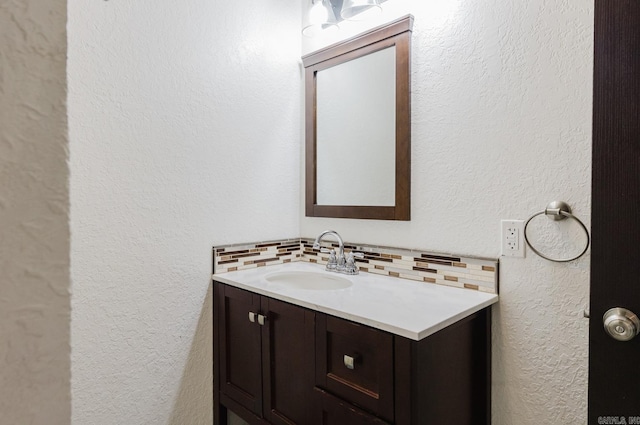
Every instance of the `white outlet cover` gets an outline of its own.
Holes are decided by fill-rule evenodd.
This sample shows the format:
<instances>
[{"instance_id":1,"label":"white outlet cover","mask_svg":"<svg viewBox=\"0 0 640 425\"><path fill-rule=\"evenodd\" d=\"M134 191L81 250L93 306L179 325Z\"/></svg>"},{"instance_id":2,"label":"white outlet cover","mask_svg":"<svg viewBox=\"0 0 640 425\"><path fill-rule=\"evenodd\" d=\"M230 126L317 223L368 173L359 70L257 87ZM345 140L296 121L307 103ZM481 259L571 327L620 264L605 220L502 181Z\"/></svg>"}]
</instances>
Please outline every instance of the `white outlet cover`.
<instances>
[{"instance_id":1,"label":"white outlet cover","mask_svg":"<svg viewBox=\"0 0 640 425\"><path fill-rule=\"evenodd\" d=\"M525 258L525 246L526 244L524 238L524 220L501 220L501 256L520 258Z\"/></svg>"}]
</instances>

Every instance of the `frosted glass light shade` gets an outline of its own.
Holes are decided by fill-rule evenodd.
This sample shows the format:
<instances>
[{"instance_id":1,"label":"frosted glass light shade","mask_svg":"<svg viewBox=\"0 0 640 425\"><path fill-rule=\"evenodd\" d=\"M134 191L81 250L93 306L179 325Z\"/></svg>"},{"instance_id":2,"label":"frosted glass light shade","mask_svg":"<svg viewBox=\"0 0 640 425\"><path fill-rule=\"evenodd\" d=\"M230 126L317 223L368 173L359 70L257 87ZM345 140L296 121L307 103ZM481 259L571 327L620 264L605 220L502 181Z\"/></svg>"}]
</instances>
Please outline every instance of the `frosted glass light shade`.
<instances>
[{"instance_id":1,"label":"frosted glass light shade","mask_svg":"<svg viewBox=\"0 0 640 425\"><path fill-rule=\"evenodd\" d=\"M316 1L312 6L309 12L309 23L312 25L320 25L327 22L329 16L327 8L324 5L322 1Z\"/></svg>"},{"instance_id":2,"label":"frosted glass light shade","mask_svg":"<svg viewBox=\"0 0 640 425\"><path fill-rule=\"evenodd\" d=\"M302 34L307 37L314 37L320 34L321 31L325 30L335 30L339 29L332 9L330 5L326 5L324 0L314 0L309 11L309 25L305 26L302 31Z\"/></svg>"},{"instance_id":3,"label":"frosted glass light shade","mask_svg":"<svg viewBox=\"0 0 640 425\"><path fill-rule=\"evenodd\" d=\"M342 8L341 13L341 18L348 20L356 21L368 19L371 15L380 13L382 10L378 0L346 0Z\"/></svg>"}]
</instances>

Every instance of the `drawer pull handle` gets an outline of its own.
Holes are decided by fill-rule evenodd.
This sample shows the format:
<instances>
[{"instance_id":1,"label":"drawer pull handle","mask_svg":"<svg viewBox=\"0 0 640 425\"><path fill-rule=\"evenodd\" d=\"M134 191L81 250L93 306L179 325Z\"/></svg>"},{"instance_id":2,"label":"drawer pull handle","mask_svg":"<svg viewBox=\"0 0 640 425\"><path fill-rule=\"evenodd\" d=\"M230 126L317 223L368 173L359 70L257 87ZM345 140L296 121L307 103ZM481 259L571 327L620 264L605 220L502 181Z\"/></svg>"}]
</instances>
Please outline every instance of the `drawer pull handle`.
<instances>
[{"instance_id":1,"label":"drawer pull handle","mask_svg":"<svg viewBox=\"0 0 640 425\"><path fill-rule=\"evenodd\" d=\"M261 326L265 326L264 325L267 319L267 316L260 314L258 316L258 322Z\"/></svg>"},{"instance_id":2,"label":"drawer pull handle","mask_svg":"<svg viewBox=\"0 0 640 425\"><path fill-rule=\"evenodd\" d=\"M256 316L254 312L249 312L248 315L249 316L249 320L251 323L255 323L255 316Z\"/></svg>"},{"instance_id":3,"label":"drawer pull handle","mask_svg":"<svg viewBox=\"0 0 640 425\"><path fill-rule=\"evenodd\" d=\"M351 356L345 355L344 354L343 362L344 360L344 364L348 369L353 370L355 367L355 358Z\"/></svg>"}]
</instances>

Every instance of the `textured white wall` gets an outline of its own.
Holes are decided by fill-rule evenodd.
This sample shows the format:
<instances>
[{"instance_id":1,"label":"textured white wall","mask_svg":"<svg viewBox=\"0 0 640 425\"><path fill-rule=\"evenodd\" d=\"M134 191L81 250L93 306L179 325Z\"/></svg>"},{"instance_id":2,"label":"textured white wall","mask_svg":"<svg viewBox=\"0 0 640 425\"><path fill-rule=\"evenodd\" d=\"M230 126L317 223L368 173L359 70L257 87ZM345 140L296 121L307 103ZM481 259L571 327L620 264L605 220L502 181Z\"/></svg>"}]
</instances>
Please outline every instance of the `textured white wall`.
<instances>
[{"instance_id":1,"label":"textured white wall","mask_svg":"<svg viewBox=\"0 0 640 425\"><path fill-rule=\"evenodd\" d=\"M335 228L348 240L492 257L499 256L499 219L525 218L554 198L569 201L577 215L589 222L592 34L593 3L531 1L527 2L388 0L383 21L410 11L416 18L413 40L413 220L408 223L302 218L299 186L301 141L299 45L299 11L288 2L150 2L73 2L69 3L69 108L71 156L73 314L72 318L74 423L208 423L210 419L210 295L207 291L211 244L316 234L325 228ZM569 265L553 265L530 254L525 260L503 259L501 266L501 301L494 318L494 424L584 423L586 407L587 322L580 318L588 296L588 258ZM303 52L318 47L318 39L304 46Z\"/></svg>"},{"instance_id":2,"label":"textured white wall","mask_svg":"<svg viewBox=\"0 0 640 425\"><path fill-rule=\"evenodd\" d=\"M0 424L69 424L71 413L70 382L69 199L67 154L68 148L66 106L66 5L64 1L42 0L29 0L18 2L0 2Z\"/></svg>"},{"instance_id":3,"label":"textured white wall","mask_svg":"<svg viewBox=\"0 0 640 425\"><path fill-rule=\"evenodd\" d=\"M566 200L589 226L590 212L593 2L531 0L526 2L482 1L389 0L378 24L411 12L415 16L412 57L412 221L398 222L305 218L301 207L301 236L313 237L326 228L336 229L347 240L496 258L500 255L500 219L525 219L553 200ZM493 408L494 425L499 425L586 422L588 329L581 312L588 302L589 256L571 264L554 264L541 259L528 250L527 259L500 259L500 305L494 309ZM336 39L304 39L302 53L309 52ZM557 244L572 251L582 241L577 237L568 244ZM343 29L345 37L365 28L361 25ZM553 253L569 253L560 249Z\"/></svg>"},{"instance_id":4,"label":"textured white wall","mask_svg":"<svg viewBox=\"0 0 640 425\"><path fill-rule=\"evenodd\" d=\"M69 120L71 153L72 307L72 387L74 424L207 424L212 422L211 297L209 286L212 245L299 235L300 109L300 8L286 1L247 2L143 0L135 1L69 1Z\"/></svg>"}]
</instances>

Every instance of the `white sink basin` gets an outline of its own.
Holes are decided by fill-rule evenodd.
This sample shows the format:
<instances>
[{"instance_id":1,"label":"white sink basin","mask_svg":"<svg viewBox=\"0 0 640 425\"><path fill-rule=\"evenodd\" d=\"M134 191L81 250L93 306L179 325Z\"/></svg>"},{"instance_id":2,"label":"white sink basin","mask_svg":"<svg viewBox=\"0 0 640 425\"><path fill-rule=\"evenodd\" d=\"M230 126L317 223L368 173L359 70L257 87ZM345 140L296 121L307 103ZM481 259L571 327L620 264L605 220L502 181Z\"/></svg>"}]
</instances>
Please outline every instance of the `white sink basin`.
<instances>
[{"instance_id":1,"label":"white sink basin","mask_svg":"<svg viewBox=\"0 0 640 425\"><path fill-rule=\"evenodd\" d=\"M269 282L279 284L297 289L310 290L333 290L344 289L352 286L352 282L348 279L328 272L293 271L273 272L264 277Z\"/></svg>"}]
</instances>

